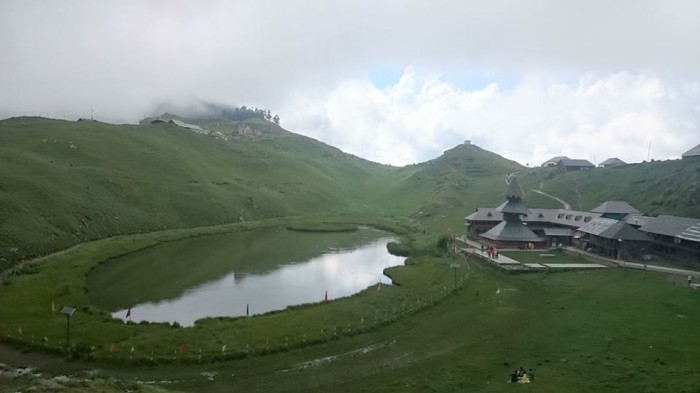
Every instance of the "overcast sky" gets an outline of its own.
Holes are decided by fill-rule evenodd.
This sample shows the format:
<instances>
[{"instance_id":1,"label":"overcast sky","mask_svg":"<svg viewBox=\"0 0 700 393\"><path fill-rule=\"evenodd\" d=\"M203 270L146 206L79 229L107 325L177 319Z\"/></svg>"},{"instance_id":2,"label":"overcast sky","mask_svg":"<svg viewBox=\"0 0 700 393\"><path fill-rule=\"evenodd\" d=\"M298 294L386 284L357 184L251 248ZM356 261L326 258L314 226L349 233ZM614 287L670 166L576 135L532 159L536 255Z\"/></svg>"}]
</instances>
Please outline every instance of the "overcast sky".
<instances>
[{"instance_id":1,"label":"overcast sky","mask_svg":"<svg viewBox=\"0 0 700 393\"><path fill-rule=\"evenodd\" d=\"M614 156L629 162L675 158L700 142L700 1L595 1L500 1L259 0L225 1L55 1L1 0L0 5L0 118L33 113L62 118L93 117L112 122L135 122L164 106L189 107L203 101L268 108L279 114L286 129L316 138L350 153L378 162L400 165L426 161L466 140L523 164L537 165L557 154L599 162Z\"/></svg>"}]
</instances>

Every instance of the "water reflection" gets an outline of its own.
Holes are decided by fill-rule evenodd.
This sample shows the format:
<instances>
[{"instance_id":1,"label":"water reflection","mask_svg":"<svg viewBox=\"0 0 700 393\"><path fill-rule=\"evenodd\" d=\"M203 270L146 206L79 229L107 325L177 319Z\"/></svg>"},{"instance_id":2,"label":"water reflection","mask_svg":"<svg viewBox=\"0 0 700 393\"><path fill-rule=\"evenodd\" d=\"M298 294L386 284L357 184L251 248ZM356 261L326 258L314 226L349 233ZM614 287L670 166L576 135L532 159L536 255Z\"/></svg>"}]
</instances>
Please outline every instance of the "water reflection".
<instances>
[{"instance_id":1,"label":"water reflection","mask_svg":"<svg viewBox=\"0 0 700 393\"><path fill-rule=\"evenodd\" d=\"M264 273L230 273L220 278L186 290L179 298L157 302L148 302L131 307L131 320L138 322L144 320L155 322L177 322L183 326L192 326L197 319L209 316L245 316L248 307L250 315L259 314L275 310L281 310L289 306L323 301L327 291L329 300L351 295L379 282L390 284L391 280L382 273L385 268L393 266L403 265L405 258L390 255L386 249L386 245L392 238L384 237L350 250L341 251L335 250L309 260L284 265ZM126 319L127 309L112 313L115 318Z\"/></svg>"}]
</instances>

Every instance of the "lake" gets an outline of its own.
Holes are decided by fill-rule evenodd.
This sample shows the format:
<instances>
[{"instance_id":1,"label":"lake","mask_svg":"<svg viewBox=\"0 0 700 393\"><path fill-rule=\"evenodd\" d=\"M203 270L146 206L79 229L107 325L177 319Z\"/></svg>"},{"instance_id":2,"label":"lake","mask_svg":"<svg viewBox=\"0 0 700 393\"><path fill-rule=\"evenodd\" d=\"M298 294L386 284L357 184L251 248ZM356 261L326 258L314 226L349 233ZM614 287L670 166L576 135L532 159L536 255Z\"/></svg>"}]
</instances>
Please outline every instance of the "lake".
<instances>
[{"instance_id":1,"label":"lake","mask_svg":"<svg viewBox=\"0 0 700 393\"><path fill-rule=\"evenodd\" d=\"M385 268L404 264L405 257L397 257L387 253L386 244L395 239L390 233L363 227L354 232L307 233L276 228L200 237L165 243L105 262L88 276L88 287L92 302L97 306L110 311L115 318L125 320L129 309L131 321L176 322L183 326L192 326L196 320L206 317L254 315L284 309L288 306L319 302L349 296L378 283L390 285L392 281L382 273Z\"/></svg>"}]
</instances>

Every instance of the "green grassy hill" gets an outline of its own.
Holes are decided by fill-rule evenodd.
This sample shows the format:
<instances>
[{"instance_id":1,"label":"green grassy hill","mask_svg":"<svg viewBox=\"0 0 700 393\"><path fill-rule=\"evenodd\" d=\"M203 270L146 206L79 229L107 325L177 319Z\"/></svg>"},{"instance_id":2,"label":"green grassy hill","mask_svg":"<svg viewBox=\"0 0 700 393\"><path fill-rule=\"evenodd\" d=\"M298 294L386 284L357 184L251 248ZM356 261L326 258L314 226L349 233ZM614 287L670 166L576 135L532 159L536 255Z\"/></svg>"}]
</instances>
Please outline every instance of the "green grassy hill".
<instances>
[{"instance_id":1,"label":"green grassy hill","mask_svg":"<svg viewBox=\"0 0 700 393\"><path fill-rule=\"evenodd\" d=\"M18 118L0 121L0 256L5 266L21 258L45 253L91 239L177 227L187 227L282 216L334 211L353 210L362 191L360 186L368 179L391 169L350 156L312 139L289 133L270 123L262 121L244 122L244 126L266 133L266 138L225 141L169 124L113 125L90 121L73 122L35 118Z\"/></svg>"},{"instance_id":2,"label":"green grassy hill","mask_svg":"<svg viewBox=\"0 0 700 393\"><path fill-rule=\"evenodd\" d=\"M529 170L520 177L523 182L523 188L531 189L541 187L542 191L562 199L570 203L573 209L591 210L604 201L613 200L625 200L642 212L649 215L668 214L683 216L700 217L700 161L670 160L627 165L614 168L597 168L593 170L562 173L552 169L538 168ZM527 206L540 207L534 201L542 201L543 197L530 192L526 197ZM533 197L531 201L527 203L527 197Z\"/></svg>"},{"instance_id":3,"label":"green grassy hill","mask_svg":"<svg viewBox=\"0 0 700 393\"><path fill-rule=\"evenodd\" d=\"M288 132L272 123L260 120L234 121L223 118L189 119L166 114L164 122L152 123L150 118L139 125L114 125L91 121L74 122L39 118L16 118L0 121L0 268L6 268L21 259L44 254L92 239L181 227L201 226L285 216L337 213L410 216L440 229L448 221L453 228L461 228L464 212L499 196L504 175L520 168L518 164L474 146L462 145L427 163L400 168L378 164L353 156L313 139ZM217 134L207 136L167 122L171 118L200 126Z\"/></svg>"},{"instance_id":4,"label":"green grassy hill","mask_svg":"<svg viewBox=\"0 0 700 393\"><path fill-rule=\"evenodd\" d=\"M700 164L677 161L648 163L615 168L563 174L544 169L526 169L519 164L470 144L458 145L432 161L400 168L378 164L353 156L313 139L291 133L270 122L257 119L237 121L216 117L193 119L164 114L158 124L147 118L141 125L114 125L91 121L76 122L38 118L15 118L0 121L0 272L20 260L62 249L88 240L167 229L311 214L353 214L408 217L438 233L463 231L463 217L479 206L496 206L502 202L506 175L517 171L526 192L525 203L531 207L558 207L559 203L531 191L535 187L570 202L574 208L587 210L606 200L623 199L645 212L700 216L697 190L700 185ZM167 122L171 118L198 125L216 134L207 136Z\"/></svg>"}]
</instances>

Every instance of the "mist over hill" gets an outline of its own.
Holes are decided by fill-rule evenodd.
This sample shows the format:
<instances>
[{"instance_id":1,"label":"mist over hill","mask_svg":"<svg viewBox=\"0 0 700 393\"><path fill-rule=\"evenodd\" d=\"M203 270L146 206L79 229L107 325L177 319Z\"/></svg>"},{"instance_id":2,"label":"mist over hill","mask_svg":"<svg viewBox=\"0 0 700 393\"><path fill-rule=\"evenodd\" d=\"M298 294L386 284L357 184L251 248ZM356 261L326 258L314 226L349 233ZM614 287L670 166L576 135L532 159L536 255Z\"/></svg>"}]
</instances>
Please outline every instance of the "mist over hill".
<instances>
[{"instance_id":1,"label":"mist over hill","mask_svg":"<svg viewBox=\"0 0 700 393\"><path fill-rule=\"evenodd\" d=\"M607 199L624 199L645 211L699 216L697 196L699 165L680 162L643 164L621 168L566 174L524 168L517 163L470 144L461 144L430 161L402 168L370 162L313 139L284 130L274 122L259 118L236 120L221 116L191 118L167 114L142 121L140 125L115 125L92 121L75 122L40 118L13 118L0 121L0 268L4 269L21 259L44 254L88 240L175 228L315 214L355 214L409 217L425 227L442 232L463 232L463 217L478 206L497 206L503 199L505 175L520 172L528 206L553 207L557 204L530 191L537 187L570 201L575 207L589 209Z\"/></svg>"}]
</instances>

